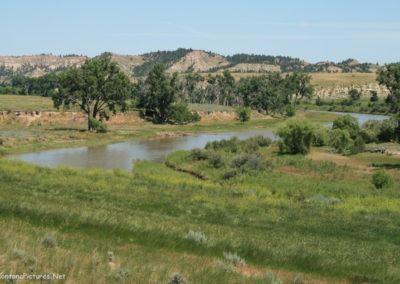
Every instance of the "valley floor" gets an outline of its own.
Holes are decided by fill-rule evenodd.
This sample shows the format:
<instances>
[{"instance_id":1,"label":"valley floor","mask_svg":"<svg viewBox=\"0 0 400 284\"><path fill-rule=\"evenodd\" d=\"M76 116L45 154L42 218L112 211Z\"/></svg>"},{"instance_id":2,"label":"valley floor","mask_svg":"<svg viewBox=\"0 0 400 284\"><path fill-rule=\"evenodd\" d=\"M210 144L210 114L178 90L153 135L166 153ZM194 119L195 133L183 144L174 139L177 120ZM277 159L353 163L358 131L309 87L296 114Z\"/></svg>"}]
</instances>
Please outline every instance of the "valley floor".
<instances>
[{"instance_id":1,"label":"valley floor","mask_svg":"<svg viewBox=\"0 0 400 284\"><path fill-rule=\"evenodd\" d=\"M0 275L29 273L41 275L47 273L66 274L61 283L167 283L173 279L185 278L188 283L281 283L347 283L400 283L400 261L398 257L400 228L399 158L395 155L368 152L346 157L333 153L329 148L315 148L306 156L277 155L277 146L271 145L254 150L258 160L250 170L239 165L230 177L226 172L237 166L238 158L232 153L223 154L223 166L219 167L212 160L194 159L191 151L179 151L168 156L165 164L136 160L134 173L117 170L80 170L68 167L44 168L17 161L0 160ZM11 121L0 124L3 144L0 148L2 155L53 148L102 144L119 141L152 137L166 133L239 130L254 128L273 128L282 120L258 118L244 124L232 120L222 121L217 119L184 126L154 126L148 123L132 124L111 124L109 134L86 133L84 124L27 125ZM388 188L377 190L371 183L371 174L382 167L391 175L393 182ZM332 120L334 114L300 113L315 122L324 123ZM262 170L254 170L260 160L264 161ZM386 144L394 151L398 150L397 144ZM201 175L203 179L197 178L193 173Z\"/></svg>"}]
</instances>

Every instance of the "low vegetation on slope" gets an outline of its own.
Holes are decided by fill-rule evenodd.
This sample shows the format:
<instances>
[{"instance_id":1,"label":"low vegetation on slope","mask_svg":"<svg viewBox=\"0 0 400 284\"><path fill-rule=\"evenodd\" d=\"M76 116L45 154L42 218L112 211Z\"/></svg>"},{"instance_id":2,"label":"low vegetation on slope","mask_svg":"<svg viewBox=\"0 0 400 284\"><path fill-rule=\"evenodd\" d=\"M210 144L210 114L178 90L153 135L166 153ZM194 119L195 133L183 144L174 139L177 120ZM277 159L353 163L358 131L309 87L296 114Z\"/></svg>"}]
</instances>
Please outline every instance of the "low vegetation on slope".
<instances>
[{"instance_id":1,"label":"low vegetation on slope","mask_svg":"<svg viewBox=\"0 0 400 284\"><path fill-rule=\"evenodd\" d=\"M308 157L279 155L268 139L260 137L244 141L212 142L204 150L180 151L168 156L166 165L144 161L135 161L134 172L90 170L80 170L63 167L52 169L38 167L15 161L0 160L0 210L2 231L0 246L0 265L8 273L23 273L28 271L65 274L70 281L89 283L95 279L97 283L107 283L120 280L130 283L145 281L168 282L171 277L183 277L192 283L262 283L278 275L287 282L297 279L333 282L347 280L352 282L395 283L399 281L400 264L397 258L399 227L400 194L396 170L389 171L394 182L383 189L376 189L371 182L371 170L363 159L379 158L382 154L348 158L348 165L337 164L333 161L312 160ZM284 274L275 272L278 267L290 272ZM318 157L318 152L313 151L310 157ZM171 276L175 272L180 275Z\"/></svg>"}]
</instances>

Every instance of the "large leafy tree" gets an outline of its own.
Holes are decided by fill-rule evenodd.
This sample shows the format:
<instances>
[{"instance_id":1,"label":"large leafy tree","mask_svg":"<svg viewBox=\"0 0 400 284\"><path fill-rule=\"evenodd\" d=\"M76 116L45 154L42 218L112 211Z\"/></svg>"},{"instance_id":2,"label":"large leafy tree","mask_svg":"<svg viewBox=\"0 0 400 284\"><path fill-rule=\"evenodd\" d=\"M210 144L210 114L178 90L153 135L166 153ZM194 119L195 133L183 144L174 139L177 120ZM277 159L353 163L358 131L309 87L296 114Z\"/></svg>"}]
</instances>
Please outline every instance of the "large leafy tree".
<instances>
[{"instance_id":1,"label":"large leafy tree","mask_svg":"<svg viewBox=\"0 0 400 284\"><path fill-rule=\"evenodd\" d=\"M390 64L385 66L378 71L377 81L382 85L386 86L389 91L386 101L389 107L389 111L396 114L397 121L396 134L398 140L400 137L400 64Z\"/></svg>"},{"instance_id":2,"label":"large leafy tree","mask_svg":"<svg viewBox=\"0 0 400 284\"><path fill-rule=\"evenodd\" d=\"M287 76L286 80L290 89L292 90L293 94L293 105L295 108L298 102L299 101L304 98L311 98L313 94L314 90L313 86L310 83L311 79L310 75L304 73L294 72L294 73Z\"/></svg>"},{"instance_id":3,"label":"large leafy tree","mask_svg":"<svg viewBox=\"0 0 400 284\"><path fill-rule=\"evenodd\" d=\"M389 91L388 98L387 96L387 101L390 107L390 111L397 114L400 110L400 64L391 64L381 68L378 72L377 80L381 86L382 85L386 86Z\"/></svg>"},{"instance_id":4,"label":"large leafy tree","mask_svg":"<svg viewBox=\"0 0 400 284\"><path fill-rule=\"evenodd\" d=\"M139 101L139 106L143 108L146 116L151 118L156 123L166 123L169 118L169 111L171 106L174 102L178 90L177 81L178 77L176 73L170 76L166 73L165 65L161 64L156 64L149 72L144 84L144 90L141 95Z\"/></svg>"},{"instance_id":5,"label":"large leafy tree","mask_svg":"<svg viewBox=\"0 0 400 284\"><path fill-rule=\"evenodd\" d=\"M68 108L72 105L77 105L87 114L89 131L93 131L93 123L92 119L103 118L108 119L110 111L115 114L118 109L125 110L126 105L126 101L130 96L132 87L129 78L119 68L115 62L112 62L110 56L102 56L97 58L88 60L79 68L73 68L59 75L59 91L52 96L55 107L58 108L63 105Z\"/></svg>"}]
</instances>

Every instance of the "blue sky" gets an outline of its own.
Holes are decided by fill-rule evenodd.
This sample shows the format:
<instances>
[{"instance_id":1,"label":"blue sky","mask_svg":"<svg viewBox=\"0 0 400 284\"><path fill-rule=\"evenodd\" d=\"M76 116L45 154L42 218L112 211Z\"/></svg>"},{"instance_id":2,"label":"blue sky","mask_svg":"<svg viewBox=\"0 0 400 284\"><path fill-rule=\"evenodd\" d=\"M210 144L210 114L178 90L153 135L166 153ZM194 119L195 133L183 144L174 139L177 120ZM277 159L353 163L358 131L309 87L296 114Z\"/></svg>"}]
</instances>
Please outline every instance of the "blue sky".
<instances>
[{"instance_id":1,"label":"blue sky","mask_svg":"<svg viewBox=\"0 0 400 284\"><path fill-rule=\"evenodd\" d=\"M4 0L1 4L0 29L2 40L0 44L0 55L25 55L45 53L51 53L56 55L73 53L94 56L106 51L124 54L138 54L159 50L173 50L179 47L208 50L226 55L237 53L247 53L291 56L314 62L329 60L340 61L349 58L355 58L362 62L385 63L400 61L400 1L396 0L371 1L315 0L249 0L245 1L211 0L192 1L174 0L154 1L102 0Z\"/></svg>"}]
</instances>

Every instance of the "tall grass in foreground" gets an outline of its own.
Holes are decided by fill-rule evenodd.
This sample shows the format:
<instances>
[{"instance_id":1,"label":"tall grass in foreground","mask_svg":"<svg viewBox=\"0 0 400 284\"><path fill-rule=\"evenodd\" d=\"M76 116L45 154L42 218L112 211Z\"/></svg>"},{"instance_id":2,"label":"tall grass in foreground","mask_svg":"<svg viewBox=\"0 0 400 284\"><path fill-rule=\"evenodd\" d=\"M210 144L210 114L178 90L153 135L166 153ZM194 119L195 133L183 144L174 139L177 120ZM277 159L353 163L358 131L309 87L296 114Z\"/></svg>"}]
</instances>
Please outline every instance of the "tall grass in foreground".
<instances>
[{"instance_id":1,"label":"tall grass in foreground","mask_svg":"<svg viewBox=\"0 0 400 284\"><path fill-rule=\"evenodd\" d=\"M238 255L250 266L255 266L264 274L271 268L283 268L300 273L306 273L306 277L332 277L356 282L395 283L400 281L400 264L397 258L400 229L400 192L394 186L384 191L376 190L370 183L355 176L334 176L330 178L306 174L317 169L311 162L302 173L278 170L280 164L296 170L298 161L276 161L276 168L259 171L250 170L241 172L231 179L221 179L224 168L215 168L205 160L193 161L188 152L179 152L168 157L170 162L195 172L200 171L208 180L200 180L190 175L176 172L160 164L149 162L136 162L134 174L121 171L79 170L63 167L52 169L37 167L20 162L0 160L0 210L2 231L0 245L1 271L26 271L31 265L30 257L35 258L35 271L66 273L77 283L86 282L107 283L119 279L127 283L144 282L158 283L168 281L173 273L180 272L191 283L257 283L266 280L255 276L245 277L234 265L232 272L215 265L215 261L224 261L224 253ZM330 204L311 198L318 194L339 199L340 203ZM322 167L322 172L343 170L328 164ZM113 252L116 260L109 264L108 251ZM194 241L196 235L207 241Z\"/></svg>"}]
</instances>

